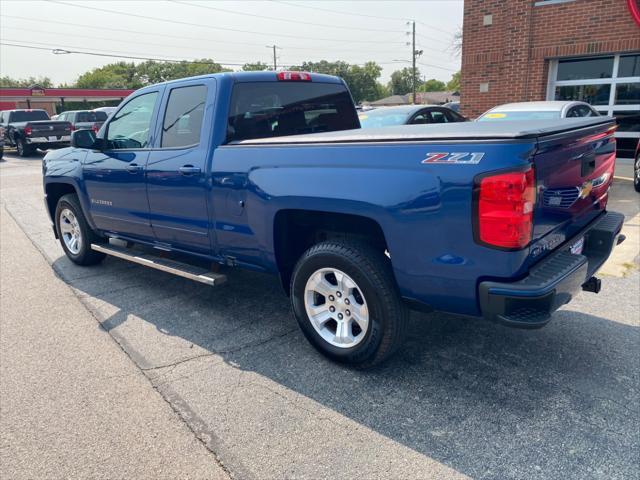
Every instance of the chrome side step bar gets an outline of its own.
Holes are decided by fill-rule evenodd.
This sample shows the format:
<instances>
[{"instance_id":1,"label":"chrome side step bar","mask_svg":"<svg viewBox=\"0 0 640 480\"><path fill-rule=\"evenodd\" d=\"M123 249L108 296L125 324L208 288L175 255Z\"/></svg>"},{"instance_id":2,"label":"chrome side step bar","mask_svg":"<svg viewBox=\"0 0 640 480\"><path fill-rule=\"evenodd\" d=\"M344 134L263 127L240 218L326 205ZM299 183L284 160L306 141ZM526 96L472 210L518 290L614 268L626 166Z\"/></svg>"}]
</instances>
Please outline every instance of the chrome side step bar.
<instances>
[{"instance_id":1,"label":"chrome side step bar","mask_svg":"<svg viewBox=\"0 0 640 480\"><path fill-rule=\"evenodd\" d=\"M145 266L169 273L212 286L216 286L226 282L227 278L226 275L209 271L203 268L176 261L134 251L112 245L106 245L92 244L90 249L100 252Z\"/></svg>"}]
</instances>

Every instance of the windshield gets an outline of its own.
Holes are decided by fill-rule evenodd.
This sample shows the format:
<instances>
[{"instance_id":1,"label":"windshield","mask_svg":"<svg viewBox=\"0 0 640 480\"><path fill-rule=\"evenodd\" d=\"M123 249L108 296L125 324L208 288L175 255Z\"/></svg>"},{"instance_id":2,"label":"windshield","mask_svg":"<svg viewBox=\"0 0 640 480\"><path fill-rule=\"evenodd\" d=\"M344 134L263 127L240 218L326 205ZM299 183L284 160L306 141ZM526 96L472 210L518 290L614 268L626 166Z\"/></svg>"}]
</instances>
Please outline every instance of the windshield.
<instances>
[{"instance_id":1,"label":"windshield","mask_svg":"<svg viewBox=\"0 0 640 480\"><path fill-rule=\"evenodd\" d=\"M360 123L362 128L371 128L401 125L405 125L410 115L408 112L396 109L388 109L382 108L379 109L363 112L359 115Z\"/></svg>"},{"instance_id":2,"label":"windshield","mask_svg":"<svg viewBox=\"0 0 640 480\"><path fill-rule=\"evenodd\" d=\"M512 120L533 120L556 119L560 118L560 111L491 111L478 118L478 121L489 121Z\"/></svg>"},{"instance_id":3,"label":"windshield","mask_svg":"<svg viewBox=\"0 0 640 480\"><path fill-rule=\"evenodd\" d=\"M9 121L12 123L26 122L30 121L34 121L49 120L49 117L46 111L42 110L30 110L26 111L17 111L11 112Z\"/></svg>"}]
</instances>

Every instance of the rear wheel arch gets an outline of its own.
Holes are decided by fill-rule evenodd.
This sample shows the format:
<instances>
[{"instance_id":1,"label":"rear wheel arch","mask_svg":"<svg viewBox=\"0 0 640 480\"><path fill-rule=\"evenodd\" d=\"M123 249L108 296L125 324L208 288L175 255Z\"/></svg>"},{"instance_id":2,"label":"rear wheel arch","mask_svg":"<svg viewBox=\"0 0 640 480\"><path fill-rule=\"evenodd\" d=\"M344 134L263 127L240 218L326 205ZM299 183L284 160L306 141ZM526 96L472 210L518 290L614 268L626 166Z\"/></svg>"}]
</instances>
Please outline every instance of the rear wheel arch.
<instances>
[{"instance_id":1,"label":"rear wheel arch","mask_svg":"<svg viewBox=\"0 0 640 480\"><path fill-rule=\"evenodd\" d=\"M277 212L274 218L273 227L274 254L283 287L288 294L293 270L297 262L306 251L314 245L329 240L346 240L362 242L383 253L389 249L381 224L367 216L316 210L294 209L284 209Z\"/></svg>"}]
</instances>

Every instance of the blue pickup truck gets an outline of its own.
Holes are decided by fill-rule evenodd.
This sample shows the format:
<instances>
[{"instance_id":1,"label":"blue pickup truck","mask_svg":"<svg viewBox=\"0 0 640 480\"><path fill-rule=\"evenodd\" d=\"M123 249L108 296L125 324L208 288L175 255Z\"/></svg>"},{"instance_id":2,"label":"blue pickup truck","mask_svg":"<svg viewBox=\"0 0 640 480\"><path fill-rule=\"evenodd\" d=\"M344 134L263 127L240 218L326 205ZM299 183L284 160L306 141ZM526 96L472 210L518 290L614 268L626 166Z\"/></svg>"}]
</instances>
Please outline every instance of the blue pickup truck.
<instances>
[{"instance_id":1,"label":"blue pickup truck","mask_svg":"<svg viewBox=\"0 0 640 480\"><path fill-rule=\"evenodd\" d=\"M73 132L72 147L48 153L43 162L45 202L55 233L69 259L79 265L97 264L108 254L215 286L224 281L232 266L277 274L292 300L293 311L305 335L316 348L333 360L368 367L385 359L400 346L408 328L409 310L442 311L492 320L516 327L535 328L547 324L551 314L581 290L599 292L600 282L594 275L620 241L623 215L605 210L615 162L614 120L607 117L529 122L475 123L360 129L357 114L345 83L339 78L301 72L246 72L201 76L145 87L127 98L96 134L89 130Z\"/></svg>"}]
</instances>

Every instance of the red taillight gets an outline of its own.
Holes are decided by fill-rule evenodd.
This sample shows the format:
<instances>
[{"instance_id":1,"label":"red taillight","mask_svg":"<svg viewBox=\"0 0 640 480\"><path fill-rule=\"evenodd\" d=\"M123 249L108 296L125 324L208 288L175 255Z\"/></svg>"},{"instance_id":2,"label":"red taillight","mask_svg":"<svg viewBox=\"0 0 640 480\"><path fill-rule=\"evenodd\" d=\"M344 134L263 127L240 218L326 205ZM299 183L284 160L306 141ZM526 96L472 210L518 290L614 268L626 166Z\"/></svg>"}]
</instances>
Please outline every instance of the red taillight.
<instances>
[{"instance_id":1,"label":"red taillight","mask_svg":"<svg viewBox=\"0 0 640 480\"><path fill-rule=\"evenodd\" d=\"M100 127L99 126L94 124L92 128L93 131L97 134L99 130Z\"/></svg>"},{"instance_id":2,"label":"red taillight","mask_svg":"<svg viewBox=\"0 0 640 480\"><path fill-rule=\"evenodd\" d=\"M476 234L479 241L490 246L508 249L520 249L528 245L531 240L533 221L533 212L535 201L535 177L533 168L524 171L504 173L484 177L480 180L477 198L477 225Z\"/></svg>"},{"instance_id":3,"label":"red taillight","mask_svg":"<svg viewBox=\"0 0 640 480\"><path fill-rule=\"evenodd\" d=\"M71 130L69 131L74 131L75 129L75 125L71 124L69 129Z\"/></svg>"},{"instance_id":4,"label":"red taillight","mask_svg":"<svg viewBox=\"0 0 640 480\"><path fill-rule=\"evenodd\" d=\"M24 128L24 133L26 136L30 136L32 133L32 128L28 126Z\"/></svg>"},{"instance_id":5,"label":"red taillight","mask_svg":"<svg viewBox=\"0 0 640 480\"><path fill-rule=\"evenodd\" d=\"M286 71L278 72L277 75L278 80L283 81L311 81L311 77L310 73L304 72Z\"/></svg>"}]
</instances>

